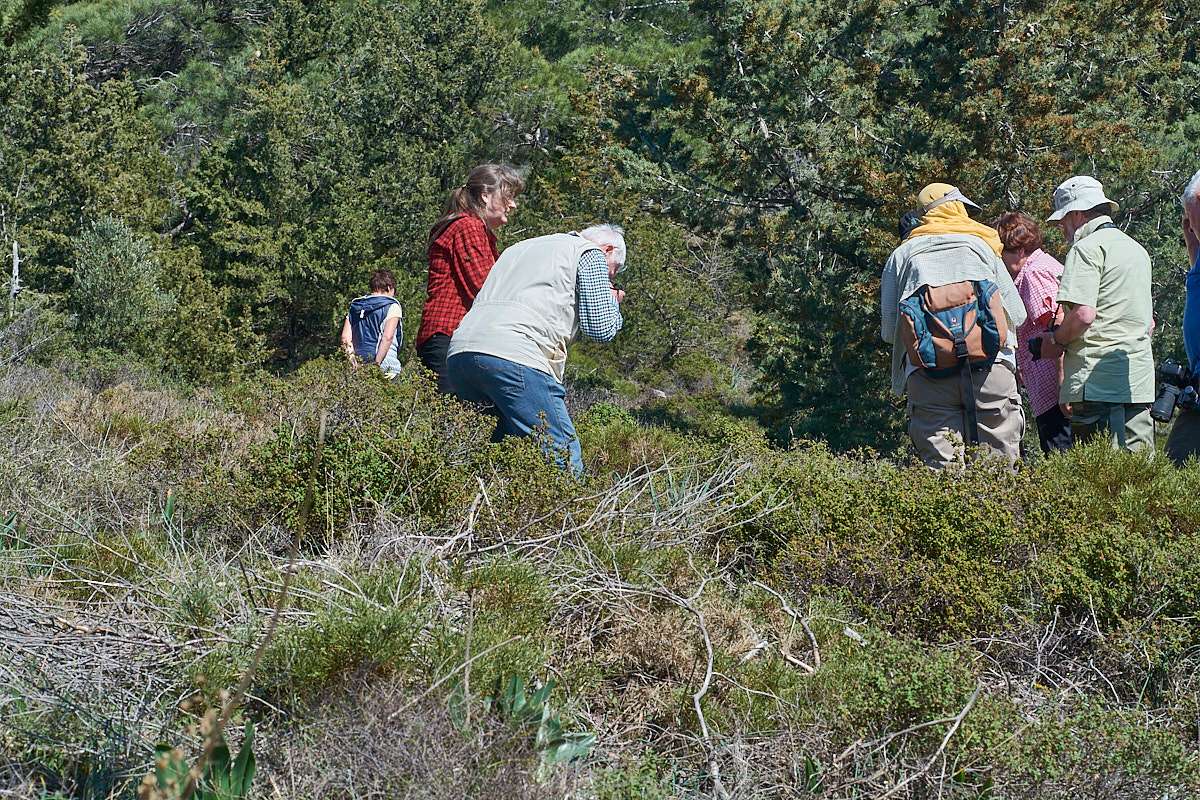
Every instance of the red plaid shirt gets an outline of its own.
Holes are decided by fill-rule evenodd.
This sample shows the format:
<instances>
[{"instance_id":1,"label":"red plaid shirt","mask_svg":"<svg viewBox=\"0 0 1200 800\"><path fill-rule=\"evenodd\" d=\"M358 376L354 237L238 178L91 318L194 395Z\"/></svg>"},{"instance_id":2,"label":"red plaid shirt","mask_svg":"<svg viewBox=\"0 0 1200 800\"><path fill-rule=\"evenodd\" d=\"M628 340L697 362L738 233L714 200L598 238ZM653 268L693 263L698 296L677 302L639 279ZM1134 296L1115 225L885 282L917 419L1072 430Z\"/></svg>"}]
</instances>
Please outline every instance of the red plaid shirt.
<instances>
[{"instance_id":1,"label":"red plaid shirt","mask_svg":"<svg viewBox=\"0 0 1200 800\"><path fill-rule=\"evenodd\" d=\"M415 342L416 347L421 347L432 335L441 333L451 337L470 307L498 257L496 239L479 217L465 214L447 225L430 244L428 251L429 270L427 286L427 299L423 308L421 324Z\"/></svg>"},{"instance_id":2,"label":"red plaid shirt","mask_svg":"<svg viewBox=\"0 0 1200 800\"><path fill-rule=\"evenodd\" d=\"M1017 361L1020 374L1029 396L1034 415L1038 416L1059 404L1058 361L1051 359L1033 360L1026 343L1031 338L1048 335L1046 331L1056 309L1056 300L1063 267L1056 259L1039 249L1032 254L1013 281L1027 311L1027 321L1017 329L1018 347Z\"/></svg>"}]
</instances>

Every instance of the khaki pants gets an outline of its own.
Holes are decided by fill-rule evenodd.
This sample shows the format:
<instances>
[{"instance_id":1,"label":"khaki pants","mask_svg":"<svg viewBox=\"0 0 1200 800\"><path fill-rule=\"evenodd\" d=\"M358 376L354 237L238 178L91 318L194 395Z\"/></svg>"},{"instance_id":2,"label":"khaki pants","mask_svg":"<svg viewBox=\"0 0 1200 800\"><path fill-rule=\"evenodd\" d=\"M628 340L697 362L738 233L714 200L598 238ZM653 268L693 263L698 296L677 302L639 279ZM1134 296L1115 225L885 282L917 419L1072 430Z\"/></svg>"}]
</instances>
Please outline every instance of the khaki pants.
<instances>
[{"instance_id":1,"label":"khaki pants","mask_svg":"<svg viewBox=\"0 0 1200 800\"><path fill-rule=\"evenodd\" d=\"M967 424L961 376L956 375L948 378L934 379L917 370L909 376L906 387L909 435L921 459L927 466L939 469L964 462ZM1024 410L1019 397L1016 378L1012 370L1002 364L996 364L989 370L972 372L980 445L1014 463L1019 460L1025 422Z\"/></svg>"},{"instance_id":2,"label":"khaki pants","mask_svg":"<svg viewBox=\"0 0 1200 800\"><path fill-rule=\"evenodd\" d=\"M1080 443L1097 436L1105 435L1109 438L1114 449L1124 449L1129 451L1154 450L1154 430L1153 421L1149 414L1150 403L1131 404L1085 401L1072 402L1071 427L1075 442Z\"/></svg>"}]
</instances>

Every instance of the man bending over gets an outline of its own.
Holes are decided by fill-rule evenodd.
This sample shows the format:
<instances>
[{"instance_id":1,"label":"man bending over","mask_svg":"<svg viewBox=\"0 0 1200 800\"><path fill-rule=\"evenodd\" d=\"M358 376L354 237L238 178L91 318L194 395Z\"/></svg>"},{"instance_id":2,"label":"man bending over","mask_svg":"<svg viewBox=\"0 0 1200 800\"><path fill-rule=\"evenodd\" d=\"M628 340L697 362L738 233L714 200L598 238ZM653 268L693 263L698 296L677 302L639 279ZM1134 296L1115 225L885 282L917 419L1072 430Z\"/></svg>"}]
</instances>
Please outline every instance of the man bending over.
<instances>
[{"instance_id":1,"label":"man bending over","mask_svg":"<svg viewBox=\"0 0 1200 800\"><path fill-rule=\"evenodd\" d=\"M580 444L565 404L563 381L568 346L579 333L594 341L610 343L624 324L618 307L625 294L611 285L614 277L625 266L626 248L622 229L616 225L594 225L581 231L537 237L510 246L497 261L453 337L448 350L448 376L452 392L465 401L494 406L499 418L493 441L506 435L529 436L536 428L544 428L559 464L564 453L573 474L583 472Z\"/></svg>"}]
</instances>

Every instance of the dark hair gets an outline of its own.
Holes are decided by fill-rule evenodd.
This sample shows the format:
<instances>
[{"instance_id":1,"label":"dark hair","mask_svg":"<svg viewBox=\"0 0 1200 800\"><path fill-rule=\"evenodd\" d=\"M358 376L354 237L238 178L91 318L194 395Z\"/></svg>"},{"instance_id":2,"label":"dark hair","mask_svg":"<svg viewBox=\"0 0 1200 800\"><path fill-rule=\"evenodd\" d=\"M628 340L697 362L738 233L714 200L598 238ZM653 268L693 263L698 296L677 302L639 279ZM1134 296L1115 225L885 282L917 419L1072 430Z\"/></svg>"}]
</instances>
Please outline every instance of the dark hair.
<instances>
[{"instance_id":1,"label":"dark hair","mask_svg":"<svg viewBox=\"0 0 1200 800\"><path fill-rule=\"evenodd\" d=\"M1015 252L1031 253L1043 247L1043 237L1040 227L1035 220L1025 214L1018 212L1008 212L1003 214L993 222L993 226L997 231L1004 249Z\"/></svg>"},{"instance_id":2,"label":"dark hair","mask_svg":"<svg viewBox=\"0 0 1200 800\"><path fill-rule=\"evenodd\" d=\"M396 288L396 282L391 272L387 270L377 270L370 276L369 287L372 292L381 293L389 291L394 291Z\"/></svg>"},{"instance_id":3,"label":"dark hair","mask_svg":"<svg viewBox=\"0 0 1200 800\"><path fill-rule=\"evenodd\" d=\"M465 215L481 216L486 204L482 195L499 192L511 198L519 194L524 189L524 181L514 168L508 165L487 163L476 166L470 171L464 184L452 190L442 216L432 226L429 238L431 242L453 221Z\"/></svg>"},{"instance_id":4,"label":"dark hair","mask_svg":"<svg viewBox=\"0 0 1200 800\"><path fill-rule=\"evenodd\" d=\"M921 225L922 216L921 212L914 210L909 210L900 215L898 226L898 236L901 241L905 240L912 231Z\"/></svg>"}]
</instances>

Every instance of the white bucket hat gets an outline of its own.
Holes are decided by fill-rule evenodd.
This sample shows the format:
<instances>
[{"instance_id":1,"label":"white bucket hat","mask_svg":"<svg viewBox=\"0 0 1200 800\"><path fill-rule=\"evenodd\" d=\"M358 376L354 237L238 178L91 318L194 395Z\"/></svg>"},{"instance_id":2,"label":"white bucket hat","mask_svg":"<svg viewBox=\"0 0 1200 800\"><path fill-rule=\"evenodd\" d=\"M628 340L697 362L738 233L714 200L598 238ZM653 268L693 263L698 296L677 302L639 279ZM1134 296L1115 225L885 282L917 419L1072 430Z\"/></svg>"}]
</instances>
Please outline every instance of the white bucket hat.
<instances>
[{"instance_id":1,"label":"white bucket hat","mask_svg":"<svg viewBox=\"0 0 1200 800\"><path fill-rule=\"evenodd\" d=\"M1065 181L1056 188L1053 199L1054 211L1046 221L1055 222L1060 220L1068 213L1074 211L1086 211L1106 203L1110 206L1110 215L1116 215L1120 205L1105 196L1102 184L1091 176L1074 176Z\"/></svg>"}]
</instances>

